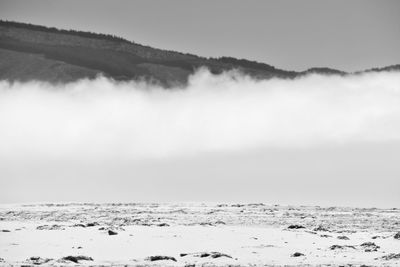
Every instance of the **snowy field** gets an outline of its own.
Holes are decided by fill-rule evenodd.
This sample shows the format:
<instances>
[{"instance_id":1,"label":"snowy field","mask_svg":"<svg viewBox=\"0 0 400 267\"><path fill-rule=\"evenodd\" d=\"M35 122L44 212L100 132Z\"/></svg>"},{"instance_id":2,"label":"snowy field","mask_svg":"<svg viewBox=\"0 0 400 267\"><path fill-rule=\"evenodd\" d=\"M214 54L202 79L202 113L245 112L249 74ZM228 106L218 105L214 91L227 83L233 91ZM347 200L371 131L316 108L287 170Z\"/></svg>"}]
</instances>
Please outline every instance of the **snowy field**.
<instances>
[{"instance_id":1,"label":"snowy field","mask_svg":"<svg viewBox=\"0 0 400 267\"><path fill-rule=\"evenodd\" d=\"M72 265L185 266L316 266L324 265L339 266L400 266L400 209L368 209L308 206L288 206L257 204L199 204L194 203L172 204L152 204L118 203L106 204L73 203L61 204L0 205L0 265Z\"/></svg>"}]
</instances>

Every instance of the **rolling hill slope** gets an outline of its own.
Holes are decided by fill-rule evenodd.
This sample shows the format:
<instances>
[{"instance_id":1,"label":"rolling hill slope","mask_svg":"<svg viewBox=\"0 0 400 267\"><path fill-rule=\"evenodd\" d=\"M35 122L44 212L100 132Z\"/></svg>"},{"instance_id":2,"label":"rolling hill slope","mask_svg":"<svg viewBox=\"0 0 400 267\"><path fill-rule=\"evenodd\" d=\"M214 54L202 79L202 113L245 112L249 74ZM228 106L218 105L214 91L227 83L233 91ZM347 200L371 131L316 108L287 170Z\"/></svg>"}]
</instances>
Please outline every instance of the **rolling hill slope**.
<instances>
[{"instance_id":1,"label":"rolling hill slope","mask_svg":"<svg viewBox=\"0 0 400 267\"><path fill-rule=\"evenodd\" d=\"M155 82L167 87L185 84L189 76L198 68L203 66L209 68L212 73L219 73L232 69L237 69L255 78L261 79L275 77L292 78L309 73L319 73L345 75L346 73L341 71L327 68L313 68L303 72L285 71L263 63L228 57L214 58L205 58L194 55L158 49L142 45L111 35L99 34L69 30L62 30L29 24L5 21L0 21L0 79L25 81L30 80L37 80L53 82L69 82L84 78L93 78L100 74L118 80L142 79ZM399 69L399 65L385 68ZM381 69L374 69L371 71L378 71Z\"/></svg>"}]
</instances>

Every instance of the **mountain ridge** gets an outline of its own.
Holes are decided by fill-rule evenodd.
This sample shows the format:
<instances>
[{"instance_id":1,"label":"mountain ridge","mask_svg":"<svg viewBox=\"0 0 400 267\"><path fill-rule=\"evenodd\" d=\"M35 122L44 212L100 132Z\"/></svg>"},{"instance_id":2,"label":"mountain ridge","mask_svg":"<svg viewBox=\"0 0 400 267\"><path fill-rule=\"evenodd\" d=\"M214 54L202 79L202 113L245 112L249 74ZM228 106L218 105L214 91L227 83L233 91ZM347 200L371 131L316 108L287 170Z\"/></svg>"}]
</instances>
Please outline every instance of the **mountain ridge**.
<instances>
[{"instance_id":1,"label":"mountain ridge","mask_svg":"<svg viewBox=\"0 0 400 267\"><path fill-rule=\"evenodd\" d=\"M217 74L235 69L256 79L283 78L294 78L312 73L334 75L346 75L351 73L329 68L313 68L303 71L290 71L277 68L269 64L231 57L207 58L192 54L160 49L139 44L114 35L62 29L11 21L0 20L0 80L21 81L36 80L57 83L71 82L84 78L92 79L99 75L118 80L127 80L138 79L156 83L168 88L179 85L186 85L188 77L201 67L207 67L211 73ZM374 68L354 73L356 74L373 71L381 71L400 70L400 65L394 65L381 68Z\"/></svg>"}]
</instances>

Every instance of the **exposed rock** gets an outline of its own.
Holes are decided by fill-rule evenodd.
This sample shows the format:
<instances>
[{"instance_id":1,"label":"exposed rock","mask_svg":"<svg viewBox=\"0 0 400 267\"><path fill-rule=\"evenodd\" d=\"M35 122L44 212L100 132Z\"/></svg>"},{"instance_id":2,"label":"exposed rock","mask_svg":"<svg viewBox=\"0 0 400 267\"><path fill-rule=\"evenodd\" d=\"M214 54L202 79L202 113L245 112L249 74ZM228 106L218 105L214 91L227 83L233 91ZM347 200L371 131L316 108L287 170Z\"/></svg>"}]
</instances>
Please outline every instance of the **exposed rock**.
<instances>
[{"instance_id":1,"label":"exposed rock","mask_svg":"<svg viewBox=\"0 0 400 267\"><path fill-rule=\"evenodd\" d=\"M79 255L77 256L67 256L60 259L66 261L71 261L75 263L80 263L78 262L82 260L89 261L93 261L93 258L87 256Z\"/></svg>"},{"instance_id":2,"label":"exposed rock","mask_svg":"<svg viewBox=\"0 0 400 267\"><path fill-rule=\"evenodd\" d=\"M198 223L198 225L205 226L214 226L221 225L225 225L226 223L220 220L213 222L202 222Z\"/></svg>"},{"instance_id":3,"label":"exposed rock","mask_svg":"<svg viewBox=\"0 0 400 267\"><path fill-rule=\"evenodd\" d=\"M366 252L374 252L378 250L381 247L372 242L365 242L360 245L364 250Z\"/></svg>"},{"instance_id":4,"label":"exposed rock","mask_svg":"<svg viewBox=\"0 0 400 267\"><path fill-rule=\"evenodd\" d=\"M71 227L84 227L82 228L87 227L83 224L75 224Z\"/></svg>"},{"instance_id":5,"label":"exposed rock","mask_svg":"<svg viewBox=\"0 0 400 267\"><path fill-rule=\"evenodd\" d=\"M99 227L98 229L99 231L103 231L107 232L110 231L114 232L125 231L125 229L121 227L117 226L110 226L106 227L102 226L104 227Z\"/></svg>"},{"instance_id":6,"label":"exposed rock","mask_svg":"<svg viewBox=\"0 0 400 267\"><path fill-rule=\"evenodd\" d=\"M349 245L334 245L330 246L330 248L331 250L335 250L339 249L341 250L349 248L353 249L357 249L353 246Z\"/></svg>"},{"instance_id":7,"label":"exposed rock","mask_svg":"<svg viewBox=\"0 0 400 267\"><path fill-rule=\"evenodd\" d=\"M350 234L357 233L357 231L355 230L350 230L346 229L344 230L340 230L335 232L342 234L340 233L345 233Z\"/></svg>"},{"instance_id":8,"label":"exposed rock","mask_svg":"<svg viewBox=\"0 0 400 267\"><path fill-rule=\"evenodd\" d=\"M400 259L400 253L391 253L387 255L381 257L381 259L388 260L396 259ZM377 257L376 259L378 259Z\"/></svg>"},{"instance_id":9,"label":"exposed rock","mask_svg":"<svg viewBox=\"0 0 400 267\"><path fill-rule=\"evenodd\" d=\"M198 257L204 258L205 257L218 258L223 257L232 258L231 256L223 253L217 252L204 252L200 253L197 253L199 254L193 256Z\"/></svg>"},{"instance_id":10,"label":"exposed rock","mask_svg":"<svg viewBox=\"0 0 400 267\"><path fill-rule=\"evenodd\" d=\"M6 261L2 258L0 258L0 262L4 262Z\"/></svg>"},{"instance_id":11,"label":"exposed rock","mask_svg":"<svg viewBox=\"0 0 400 267\"><path fill-rule=\"evenodd\" d=\"M92 223L88 223L87 222L86 227L92 227L97 226L100 224L96 222L90 222Z\"/></svg>"},{"instance_id":12,"label":"exposed rock","mask_svg":"<svg viewBox=\"0 0 400 267\"><path fill-rule=\"evenodd\" d=\"M171 226L169 224L165 223L161 223L156 226L162 227L166 227Z\"/></svg>"},{"instance_id":13,"label":"exposed rock","mask_svg":"<svg viewBox=\"0 0 400 267\"><path fill-rule=\"evenodd\" d=\"M324 234L322 235L320 235L320 237L327 238L332 237L332 236Z\"/></svg>"},{"instance_id":14,"label":"exposed rock","mask_svg":"<svg viewBox=\"0 0 400 267\"><path fill-rule=\"evenodd\" d=\"M351 239L346 236L337 236L337 239L345 240L349 240Z\"/></svg>"},{"instance_id":15,"label":"exposed rock","mask_svg":"<svg viewBox=\"0 0 400 267\"><path fill-rule=\"evenodd\" d=\"M319 225L319 226L313 229L313 231L330 231L328 229L321 225Z\"/></svg>"},{"instance_id":16,"label":"exposed rock","mask_svg":"<svg viewBox=\"0 0 400 267\"><path fill-rule=\"evenodd\" d=\"M118 233L117 232L112 230L108 230L108 235L117 235Z\"/></svg>"},{"instance_id":17,"label":"exposed rock","mask_svg":"<svg viewBox=\"0 0 400 267\"><path fill-rule=\"evenodd\" d=\"M292 257L296 257L305 256L305 254L299 252L295 252L295 253L290 256Z\"/></svg>"},{"instance_id":18,"label":"exposed rock","mask_svg":"<svg viewBox=\"0 0 400 267\"><path fill-rule=\"evenodd\" d=\"M305 227L301 225L290 225L286 228L291 229L304 229Z\"/></svg>"},{"instance_id":19,"label":"exposed rock","mask_svg":"<svg viewBox=\"0 0 400 267\"><path fill-rule=\"evenodd\" d=\"M7 229L3 229L3 230L0 231L2 232L11 232L11 231Z\"/></svg>"},{"instance_id":20,"label":"exposed rock","mask_svg":"<svg viewBox=\"0 0 400 267\"><path fill-rule=\"evenodd\" d=\"M47 263L52 260L54 259L47 258L35 257L31 257L26 261L28 261L35 265L39 265Z\"/></svg>"},{"instance_id":21,"label":"exposed rock","mask_svg":"<svg viewBox=\"0 0 400 267\"><path fill-rule=\"evenodd\" d=\"M400 240L400 232L398 232L394 235L394 239L396 239Z\"/></svg>"},{"instance_id":22,"label":"exposed rock","mask_svg":"<svg viewBox=\"0 0 400 267\"><path fill-rule=\"evenodd\" d=\"M64 230L64 228L62 226L54 224L55 225L42 225L37 227L36 229L39 230Z\"/></svg>"},{"instance_id":23,"label":"exposed rock","mask_svg":"<svg viewBox=\"0 0 400 267\"><path fill-rule=\"evenodd\" d=\"M154 261L167 260L171 260L176 262L177 261L174 257L170 256L162 256L156 255L158 256L150 256L144 259L147 261Z\"/></svg>"},{"instance_id":24,"label":"exposed rock","mask_svg":"<svg viewBox=\"0 0 400 267\"><path fill-rule=\"evenodd\" d=\"M215 226L210 222L203 222L199 223L199 225L204 226Z\"/></svg>"},{"instance_id":25,"label":"exposed rock","mask_svg":"<svg viewBox=\"0 0 400 267\"><path fill-rule=\"evenodd\" d=\"M184 257L190 255L194 257L198 257L205 258L205 257L218 258L223 257L232 258L231 256L223 253L217 252L199 252L195 253L182 253L181 252L180 257Z\"/></svg>"}]
</instances>

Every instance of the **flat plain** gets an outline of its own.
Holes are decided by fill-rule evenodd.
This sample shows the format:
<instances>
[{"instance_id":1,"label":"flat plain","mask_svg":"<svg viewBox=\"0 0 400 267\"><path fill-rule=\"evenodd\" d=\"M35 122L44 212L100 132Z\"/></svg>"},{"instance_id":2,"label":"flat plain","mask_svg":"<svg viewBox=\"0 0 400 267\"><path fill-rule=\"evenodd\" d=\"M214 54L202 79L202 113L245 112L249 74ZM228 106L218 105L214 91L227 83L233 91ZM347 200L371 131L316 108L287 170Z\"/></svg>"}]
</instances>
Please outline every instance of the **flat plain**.
<instances>
[{"instance_id":1,"label":"flat plain","mask_svg":"<svg viewBox=\"0 0 400 267\"><path fill-rule=\"evenodd\" d=\"M249 204L183 203L107 203L103 204L89 203L61 203L57 204L17 204L0 206L0 266L67 265L104 266L364 266L400 266L400 209L356 208L342 207L296 206L271 205L259 203Z\"/></svg>"}]
</instances>

